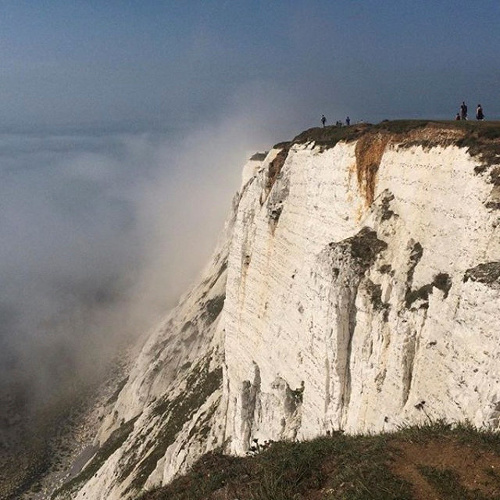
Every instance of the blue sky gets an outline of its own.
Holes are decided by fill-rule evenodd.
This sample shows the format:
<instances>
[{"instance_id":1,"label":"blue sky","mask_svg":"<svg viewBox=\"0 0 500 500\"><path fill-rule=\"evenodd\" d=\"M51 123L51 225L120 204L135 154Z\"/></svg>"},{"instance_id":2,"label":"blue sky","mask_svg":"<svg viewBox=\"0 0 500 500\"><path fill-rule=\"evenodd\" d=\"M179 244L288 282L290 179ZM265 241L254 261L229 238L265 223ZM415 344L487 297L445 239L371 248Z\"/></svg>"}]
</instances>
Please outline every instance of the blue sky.
<instances>
[{"instance_id":1,"label":"blue sky","mask_svg":"<svg viewBox=\"0 0 500 500\"><path fill-rule=\"evenodd\" d=\"M253 110L258 98L285 133L315 125L323 112L333 121L346 116L369 121L406 117L452 118L464 98L473 108L480 101L488 118L500 118L498 83L500 79L500 3L496 1L408 1L404 0L324 1L91 1L4 1L0 4L0 53L3 69L0 85L0 130L64 129L148 131L184 127L217 119L235 99Z\"/></svg>"}]
</instances>

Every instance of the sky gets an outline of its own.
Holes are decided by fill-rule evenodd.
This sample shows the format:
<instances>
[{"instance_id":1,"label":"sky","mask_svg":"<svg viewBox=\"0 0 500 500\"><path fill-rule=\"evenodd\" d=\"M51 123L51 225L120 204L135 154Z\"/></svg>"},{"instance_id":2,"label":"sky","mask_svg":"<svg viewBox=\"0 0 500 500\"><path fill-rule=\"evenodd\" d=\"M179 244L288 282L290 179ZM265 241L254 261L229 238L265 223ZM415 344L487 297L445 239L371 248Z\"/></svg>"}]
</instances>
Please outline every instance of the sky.
<instances>
[{"instance_id":1,"label":"sky","mask_svg":"<svg viewBox=\"0 0 500 500\"><path fill-rule=\"evenodd\" d=\"M281 101L271 97L269 105L278 122L290 124L281 133L297 132L318 123L318 115L325 114L335 121L350 113L352 119L371 121L404 117L452 118L463 99L474 107L481 102L488 118L500 118L496 87L499 80L500 5L497 1L425 0L417 2L404 0L250 1L164 1L140 0L75 1L43 0L39 2L2 0L0 7L0 58L3 70L0 85L0 129L7 131L54 129L98 131L107 130L145 131L187 127L209 122L222 114L231 99L251 99L256 84L263 94L283 93ZM280 107L284 104L294 107L293 119Z\"/></svg>"},{"instance_id":2,"label":"sky","mask_svg":"<svg viewBox=\"0 0 500 500\"><path fill-rule=\"evenodd\" d=\"M241 168L248 157L320 123L322 113L331 124L349 115L352 122L405 118L453 119L464 99L472 110L481 102L487 119L500 119L499 85L500 79L500 5L498 1L427 0L229 1L78 0L0 1L0 376L1 383L27 386L27 397L45 399L48 393L57 395L106 364L122 340L147 329L173 304L199 272L212 251L239 183Z\"/></svg>"}]
</instances>

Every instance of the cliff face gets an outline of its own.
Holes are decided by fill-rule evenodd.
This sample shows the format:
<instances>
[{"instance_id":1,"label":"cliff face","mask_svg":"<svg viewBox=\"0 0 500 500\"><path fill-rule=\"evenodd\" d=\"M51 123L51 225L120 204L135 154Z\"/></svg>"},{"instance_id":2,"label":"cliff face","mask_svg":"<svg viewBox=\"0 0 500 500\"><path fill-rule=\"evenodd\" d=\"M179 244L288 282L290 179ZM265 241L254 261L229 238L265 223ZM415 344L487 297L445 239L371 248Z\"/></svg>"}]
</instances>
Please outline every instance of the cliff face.
<instances>
[{"instance_id":1,"label":"cliff face","mask_svg":"<svg viewBox=\"0 0 500 500\"><path fill-rule=\"evenodd\" d=\"M220 445L231 453L245 454L254 440L307 439L339 428L351 432L391 430L402 424L443 417L451 421L468 419L477 426L498 428L500 415L500 190L500 141L493 127L480 133L450 125L418 124L403 130L391 125L312 130L271 150L265 157L255 156L244 168L243 183L217 249L199 284L190 291L148 340L118 396L109 401L97 440L99 450L83 469L59 493L59 497L125 499L140 490L167 482L178 472L184 470L201 454Z\"/></svg>"}]
</instances>

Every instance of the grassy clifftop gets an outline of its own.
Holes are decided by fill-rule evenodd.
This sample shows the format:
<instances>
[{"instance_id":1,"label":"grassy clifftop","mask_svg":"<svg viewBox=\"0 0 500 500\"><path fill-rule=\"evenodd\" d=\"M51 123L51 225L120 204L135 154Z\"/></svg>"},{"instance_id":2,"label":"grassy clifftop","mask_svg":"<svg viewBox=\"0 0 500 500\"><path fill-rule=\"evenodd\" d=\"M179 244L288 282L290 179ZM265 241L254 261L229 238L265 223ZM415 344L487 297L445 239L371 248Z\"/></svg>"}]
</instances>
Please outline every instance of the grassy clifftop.
<instances>
[{"instance_id":1,"label":"grassy clifftop","mask_svg":"<svg viewBox=\"0 0 500 500\"><path fill-rule=\"evenodd\" d=\"M332 148L339 142L350 142L365 137L385 136L388 143L396 144L400 147L419 145L426 147L454 145L467 148L470 154L477 157L486 165L500 162L500 122L496 121L479 122L475 121L443 121L421 120L396 120L394 121L385 121L374 125L364 123L341 127L333 126L311 128L301 133L288 143L283 143L275 146L288 148L293 144L301 144L314 141L318 146L325 148Z\"/></svg>"},{"instance_id":2,"label":"grassy clifftop","mask_svg":"<svg viewBox=\"0 0 500 500\"><path fill-rule=\"evenodd\" d=\"M349 126L337 126L317 127L306 130L295 137L291 142L294 143L303 143L314 141L319 145L328 146L333 146L340 141L352 141L367 133L372 133L376 132L406 135L411 132L425 129L428 131L454 131L458 132L458 136L466 137L471 140L477 140L484 141L500 139L500 122L496 121L446 121L424 120L394 120L392 121L384 121L378 124L361 123Z\"/></svg>"},{"instance_id":3,"label":"grassy clifftop","mask_svg":"<svg viewBox=\"0 0 500 500\"><path fill-rule=\"evenodd\" d=\"M479 430L466 425L451 426L441 421L435 424L408 428L395 433L369 436L349 436L339 433L300 443L275 443L268 449L255 456L242 458L213 453L204 456L195 464L188 475L180 477L168 486L144 494L139 500L251 500L317 500L322 499L377 500L428 500L432 499L483 500L500 498L500 434Z\"/></svg>"}]
</instances>

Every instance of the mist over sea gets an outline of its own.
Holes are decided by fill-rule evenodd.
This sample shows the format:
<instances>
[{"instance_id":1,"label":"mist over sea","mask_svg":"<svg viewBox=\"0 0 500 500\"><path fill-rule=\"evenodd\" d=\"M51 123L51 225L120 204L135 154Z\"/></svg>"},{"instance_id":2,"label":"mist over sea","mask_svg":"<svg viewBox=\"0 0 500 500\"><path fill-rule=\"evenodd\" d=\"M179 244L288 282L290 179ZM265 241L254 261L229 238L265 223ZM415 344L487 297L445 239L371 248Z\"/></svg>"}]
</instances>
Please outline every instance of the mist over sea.
<instances>
[{"instance_id":1,"label":"mist over sea","mask_svg":"<svg viewBox=\"0 0 500 500\"><path fill-rule=\"evenodd\" d=\"M0 396L7 393L21 401L18 407L29 412L99 379L118 350L133 341L155 324L168 310L194 279L212 251L234 194L239 187L241 168L246 160L264 140L261 135L247 133L247 120L232 117L206 127L150 132L84 132L4 133L0 135L0 374Z\"/></svg>"}]
</instances>

